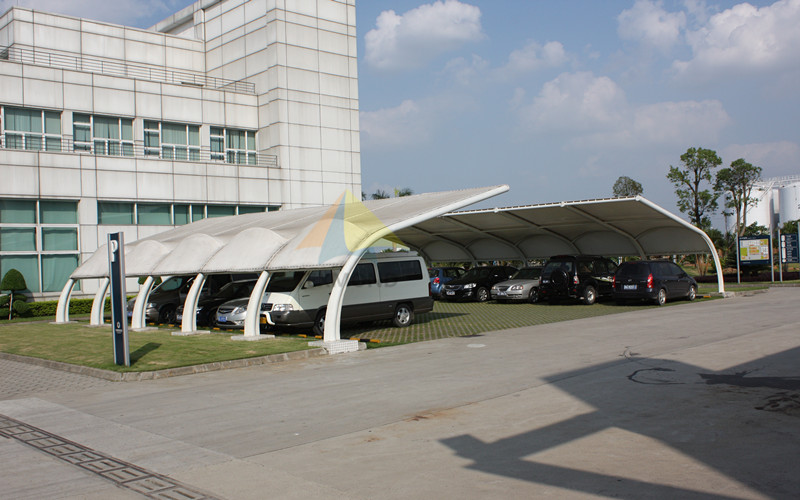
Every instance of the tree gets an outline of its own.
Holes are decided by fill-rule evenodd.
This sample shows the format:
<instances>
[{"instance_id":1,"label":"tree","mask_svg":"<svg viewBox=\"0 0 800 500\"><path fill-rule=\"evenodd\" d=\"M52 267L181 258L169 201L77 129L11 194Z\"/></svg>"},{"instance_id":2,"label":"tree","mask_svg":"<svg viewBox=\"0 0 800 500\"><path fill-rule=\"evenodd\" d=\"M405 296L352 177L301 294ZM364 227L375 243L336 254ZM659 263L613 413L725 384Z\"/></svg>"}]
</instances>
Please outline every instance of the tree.
<instances>
[{"instance_id":1,"label":"tree","mask_svg":"<svg viewBox=\"0 0 800 500\"><path fill-rule=\"evenodd\" d=\"M683 165L682 170L671 165L667 177L676 188L675 192L678 197L678 207L680 211L687 214L692 224L701 229L706 229L710 227L710 215L716 211L718 206L717 201L719 193L712 184L712 190L703 187L703 182L712 183L712 171L722 163L715 151L701 148L690 148L680 158Z\"/></svg>"},{"instance_id":2,"label":"tree","mask_svg":"<svg viewBox=\"0 0 800 500\"><path fill-rule=\"evenodd\" d=\"M726 200L725 207L734 209L736 219L736 234L742 236L747 225L747 209L759 201L751 196L755 184L760 178L762 169L747 162L742 157L731 163L730 167L721 169L716 176L715 189L719 192L730 192L730 197Z\"/></svg>"},{"instance_id":3,"label":"tree","mask_svg":"<svg viewBox=\"0 0 800 500\"><path fill-rule=\"evenodd\" d=\"M10 291L8 303L9 309L9 321L11 318L14 309L21 310L27 306L21 306L15 303L14 298L14 292L21 292L27 289L27 286L23 275L17 269L10 269L5 275L0 283L0 290ZM16 301L24 303L24 300L20 300Z\"/></svg>"},{"instance_id":4,"label":"tree","mask_svg":"<svg viewBox=\"0 0 800 500\"><path fill-rule=\"evenodd\" d=\"M376 192L371 195L371 199L373 200L386 199L392 197L387 192L380 189L379 188Z\"/></svg>"},{"instance_id":5,"label":"tree","mask_svg":"<svg viewBox=\"0 0 800 500\"><path fill-rule=\"evenodd\" d=\"M620 176L613 185L613 191L614 197L630 197L640 195L643 193L642 185L638 182L626 176Z\"/></svg>"},{"instance_id":6,"label":"tree","mask_svg":"<svg viewBox=\"0 0 800 500\"><path fill-rule=\"evenodd\" d=\"M395 197L404 197L413 195L413 191L411 188L405 187L407 188L400 188L402 189L395 188L394 193L395 191Z\"/></svg>"}]
</instances>

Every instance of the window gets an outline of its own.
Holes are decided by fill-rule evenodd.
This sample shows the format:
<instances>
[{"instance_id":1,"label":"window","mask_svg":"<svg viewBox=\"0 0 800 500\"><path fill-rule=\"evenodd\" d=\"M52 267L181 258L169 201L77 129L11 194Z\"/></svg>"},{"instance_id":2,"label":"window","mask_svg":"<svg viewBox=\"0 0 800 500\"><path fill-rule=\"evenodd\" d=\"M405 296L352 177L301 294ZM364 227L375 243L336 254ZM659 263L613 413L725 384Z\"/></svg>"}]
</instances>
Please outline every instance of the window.
<instances>
[{"instance_id":1,"label":"window","mask_svg":"<svg viewBox=\"0 0 800 500\"><path fill-rule=\"evenodd\" d=\"M5 143L6 147L10 149L42 150L51 151L61 151L61 112L34 109L4 107L3 116Z\"/></svg>"},{"instance_id":2,"label":"window","mask_svg":"<svg viewBox=\"0 0 800 500\"><path fill-rule=\"evenodd\" d=\"M221 205L208 205L206 208L208 218L230 216L235 214L236 208L235 206Z\"/></svg>"},{"instance_id":3,"label":"window","mask_svg":"<svg viewBox=\"0 0 800 500\"><path fill-rule=\"evenodd\" d=\"M419 260L409 260L407 261L383 262L378 262L378 269L382 283L386 283L406 281L421 280L422 276L421 266Z\"/></svg>"},{"instance_id":4,"label":"window","mask_svg":"<svg viewBox=\"0 0 800 500\"><path fill-rule=\"evenodd\" d=\"M137 204L137 223L141 225L171 225L172 221L171 206L168 204Z\"/></svg>"},{"instance_id":5,"label":"window","mask_svg":"<svg viewBox=\"0 0 800 500\"><path fill-rule=\"evenodd\" d=\"M134 223L134 204L123 202L110 202L98 201L98 224L119 225L130 225Z\"/></svg>"},{"instance_id":6,"label":"window","mask_svg":"<svg viewBox=\"0 0 800 500\"><path fill-rule=\"evenodd\" d=\"M31 292L60 292L68 277L77 268L79 261L79 246L77 202L58 200L16 200L0 199L0 277L10 269L17 269L22 273Z\"/></svg>"},{"instance_id":7,"label":"window","mask_svg":"<svg viewBox=\"0 0 800 500\"><path fill-rule=\"evenodd\" d=\"M374 267L372 263L361 263L356 266L353 272L348 283L348 286L353 285L364 285L376 283L376 279Z\"/></svg>"},{"instance_id":8,"label":"window","mask_svg":"<svg viewBox=\"0 0 800 500\"><path fill-rule=\"evenodd\" d=\"M133 143L133 132L132 119L115 117L74 113L73 118L73 138L75 151L93 152L98 155L121 156L133 156L134 152Z\"/></svg>"},{"instance_id":9,"label":"window","mask_svg":"<svg viewBox=\"0 0 800 500\"><path fill-rule=\"evenodd\" d=\"M257 165L256 143L255 131L251 131L236 129L230 129L219 127L210 127L211 160L223 161L234 164L248 164Z\"/></svg>"},{"instance_id":10,"label":"window","mask_svg":"<svg viewBox=\"0 0 800 500\"><path fill-rule=\"evenodd\" d=\"M161 122L146 120L144 124L145 156L155 156L166 159L199 161L200 154L199 125Z\"/></svg>"},{"instance_id":11,"label":"window","mask_svg":"<svg viewBox=\"0 0 800 500\"><path fill-rule=\"evenodd\" d=\"M333 283L333 274L331 270L316 270L311 272L305 282L312 282L315 287L331 284Z\"/></svg>"}]
</instances>

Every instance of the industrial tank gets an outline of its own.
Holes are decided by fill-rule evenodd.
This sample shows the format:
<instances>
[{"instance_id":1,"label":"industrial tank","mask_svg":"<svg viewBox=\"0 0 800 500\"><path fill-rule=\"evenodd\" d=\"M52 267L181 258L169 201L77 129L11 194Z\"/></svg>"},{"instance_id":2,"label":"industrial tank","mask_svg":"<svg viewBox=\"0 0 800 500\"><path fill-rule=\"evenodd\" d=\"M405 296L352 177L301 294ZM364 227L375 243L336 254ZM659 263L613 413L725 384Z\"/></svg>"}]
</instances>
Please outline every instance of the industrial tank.
<instances>
[{"instance_id":1,"label":"industrial tank","mask_svg":"<svg viewBox=\"0 0 800 500\"><path fill-rule=\"evenodd\" d=\"M779 221L783 223L800 219L800 182L795 182L781 187L779 190L780 194L779 203Z\"/></svg>"}]
</instances>

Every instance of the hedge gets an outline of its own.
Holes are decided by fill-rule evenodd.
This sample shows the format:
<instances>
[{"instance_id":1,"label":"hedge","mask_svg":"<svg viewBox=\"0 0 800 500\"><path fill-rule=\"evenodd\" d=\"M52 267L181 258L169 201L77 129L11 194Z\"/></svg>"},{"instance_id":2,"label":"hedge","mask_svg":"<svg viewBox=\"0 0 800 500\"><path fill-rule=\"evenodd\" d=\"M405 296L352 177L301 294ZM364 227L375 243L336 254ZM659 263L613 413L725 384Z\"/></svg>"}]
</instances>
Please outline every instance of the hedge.
<instances>
[{"instance_id":1,"label":"hedge","mask_svg":"<svg viewBox=\"0 0 800 500\"><path fill-rule=\"evenodd\" d=\"M53 299L52 301L45 301L28 303L24 303L24 306L19 306L17 301L14 302L15 311L17 312L19 317L55 317L58 301ZM92 298L85 298L83 299L71 299L69 306L69 313L78 315L83 314L90 314L93 300ZM8 308L3 303L4 307L0 307L0 320L8 317ZM108 312L111 310L110 303L110 299L106 298L104 311ZM27 311L23 312L19 309L27 308ZM3 316L3 310L5 315Z\"/></svg>"}]
</instances>

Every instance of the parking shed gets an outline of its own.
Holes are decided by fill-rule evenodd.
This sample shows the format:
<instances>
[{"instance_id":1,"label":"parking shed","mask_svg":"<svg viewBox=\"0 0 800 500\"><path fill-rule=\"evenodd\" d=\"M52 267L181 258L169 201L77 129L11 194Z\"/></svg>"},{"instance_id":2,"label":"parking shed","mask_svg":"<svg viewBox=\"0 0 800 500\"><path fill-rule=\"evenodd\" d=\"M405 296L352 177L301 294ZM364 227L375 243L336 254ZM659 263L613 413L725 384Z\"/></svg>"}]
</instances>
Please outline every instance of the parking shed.
<instances>
[{"instance_id":1,"label":"parking shed","mask_svg":"<svg viewBox=\"0 0 800 500\"><path fill-rule=\"evenodd\" d=\"M383 238L411 247L429 261L478 261L547 259L550 255L579 253L618 256L641 256L711 253L717 270L719 292L724 292L719 260L712 242L705 233L642 197L589 200L466 211L455 211L508 191L508 185L503 185L362 202L347 192L332 206L250 214L201 220L125 245L126 277L147 277L137 294L131 328L144 328L144 307L156 276L197 275L185 301L181 334L196 334L195 313L199 294L207 275L218 273L261 273L249 301L243 339L254 340L268 337L259 333L259 314L261 299L272 271L294 269L341 268L327 307L323 346L331 353L357 350L357 341L340 340L341 307L346 285L355 266L365 251ZM92 307L91 324L103 324L102 306L108 287L108 250L105 244L72 273L60 296L55 322L68 322L68 299L77 280L101 279Z\"/></svg>"}]
</instances>

